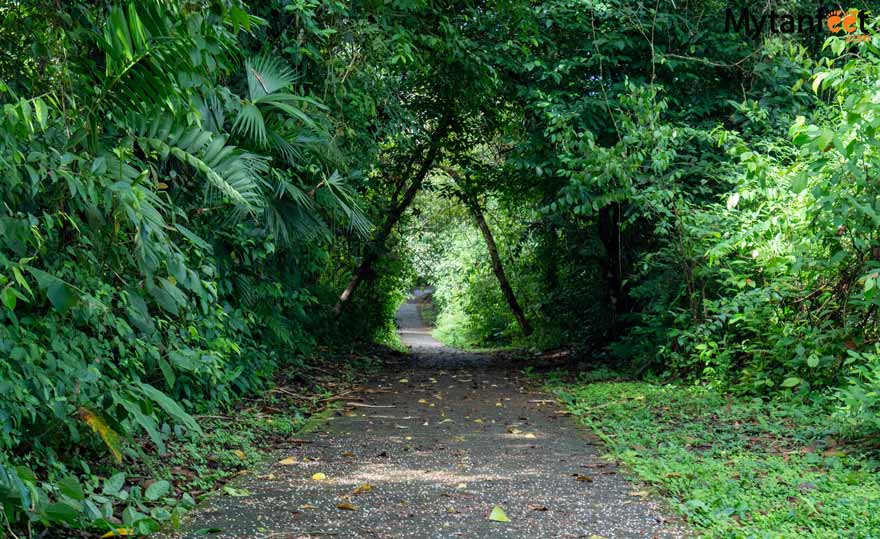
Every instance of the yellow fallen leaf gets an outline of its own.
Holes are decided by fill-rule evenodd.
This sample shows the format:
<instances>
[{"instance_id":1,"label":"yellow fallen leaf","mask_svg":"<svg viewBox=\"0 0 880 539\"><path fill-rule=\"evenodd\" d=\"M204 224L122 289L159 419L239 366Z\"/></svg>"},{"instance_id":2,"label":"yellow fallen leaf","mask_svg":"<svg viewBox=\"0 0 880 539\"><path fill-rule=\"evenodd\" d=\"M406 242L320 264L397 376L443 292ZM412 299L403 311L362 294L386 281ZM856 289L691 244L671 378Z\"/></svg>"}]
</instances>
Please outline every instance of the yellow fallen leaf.
<instances>
[{"instance_id":1,"label":"yellow fallen leaf","mask_svg":"<svg viewBox=\"0 0 880 539\"><path fill-rule=\"evenodd\" d=\"M489 515L488 520L499 522L510 522L510 520L507 516L503 509L499 506L494 506Z\"/></svg>"},{"instance_id":2,"label":"yellow fallen leaf","mask_svg":"<svg viewBox=\"0 0 880 539\"><path fill-rule=\"evenodd\" d=\"M319 472L312 475L311 478L316 481L321 481L326 480L326 476L323 472Z\"/></svg>"},{"instance_id":3,"label":"yellow fallen leaf","mask_svg":"<svg viewBox=\"0 0 880 539\"><path fill-rule=\"evenodd\" d=\"M522 433L522 431L514 427L509 427L507 430L508 433L516 435Z\"/></svg>"},{"instance_id":4,"label":"yellow fallen leaf","mask_svg":"<svg viewBox=\"0 0 880 539\"><path fill-rule=\"evenodd\" d=\"M649 491L643 490L642 491L638 491L630 492L629 494L630 496L641 497L646 497L650 495Z\"/></svg>"},{"instance_id":5,"label":"yellow fallen leaf","mask_svg":"<svg viewBox=\"0 0 880 539\"><path fill-rule=\"evenodd\" d=\"M351 494L353 495L357 495L369 492L372 490L372 486L366 483L359 486L352 490Z\"/></svg>"},{"instance_id":6,"label":"yellow fallen leaf","mask_svg":"<svg viewBox=\"0 0 880 539\"><path fill-rule=\"evenodd\" d=\"M483 420L481 419L476 419L472 422L482 424L483 422Z\"/></svg>"},{"instance_id":7,"label":"yellow fallen leaf","mask_svg":"<svg viewBox=\"0 0 880 539\"><path fill-rule=\"evenodd\" d=\"M291 465L295 465L297 461L292 457L288 457L278 462L279 465L289 466Z\"/></svg>"},{"instance_id":8,"label":"yellow fallen leaf","mask_svg":"<svg viewBox=\"0 0 880 539\"><path fill-rule=\"evenodd\" d=\"M120 537L133 536L135 533L134 529L130 528L116 528L116 529L108 532L102 535L101 538Z\"/></svg>"},{"instance_id":9,"label":"yellow fallen leaf","mask_svg":"<svg viewBox=\"0 0 880 539\"><path fill-rule=\"evenodd\" d=\"M246 453L241 450L234 450L233 452L236 456L242 460L246 459L247 456Z\"/></svg>"},{"instance_id":10,"label":"yellow fallen leaf","mask_svg":"<svg viewBox=\"0 0 880 539\"><path fill-rule=\"evenodd\" d=\"M420 399L419 398L418 403L422 404L426 404L429 402L425 399Z\"/></svg>"},{"instance_id":11,"label":"yellow fallen leaf","mask_svg":"<svg viewBox=\"0 0 880 539\"><path fill-rule=\"evenodd\" d=\"M534 439L536 438L535 434L531 433L526 433L524 436L524 438L529 439Z\"/></svg>"},{"instance_id":12,"label":"yellow fallen leaf","mask_svg":"<svg viewBox=\"0 0 880 539\"><path fill-rule=\"evenodd\" d=\"M348 502L342 502L336 505L337 509L353 511L357 509L357 507L352 504Z\"/></svg>"},{"instance_id":13,"label":"yellow fallen leaf","mask_svg":"<svg viewBox=\"0 0 880 539\"><path fill-rule=\"evenodd\" d=\"M497 407L501 407L504 405L500 402L496 402L495 405Z\"/></svg>"},{"instance_id":14,"label":"yellow fallen leaf","mask_svg":"<svg viewBox=\"0 0 880 539\"><path fill-rule=\"evenodd\" d=\"M316 506L308 504L304 504L304 505L299 506L299 509L305 510L314 509L319 509Z\"/></svg>"},{"instance_id":15,"label":"yellow fallen leaf","mask_svg":"<svg viewBox=\"0 0 880 539\"><path fill-rule=\"evenodd\" d=\"M403 378L399 380L399 383L404 384L409 383L409 380L407 378Z\"/></svg>"}]
</instances>

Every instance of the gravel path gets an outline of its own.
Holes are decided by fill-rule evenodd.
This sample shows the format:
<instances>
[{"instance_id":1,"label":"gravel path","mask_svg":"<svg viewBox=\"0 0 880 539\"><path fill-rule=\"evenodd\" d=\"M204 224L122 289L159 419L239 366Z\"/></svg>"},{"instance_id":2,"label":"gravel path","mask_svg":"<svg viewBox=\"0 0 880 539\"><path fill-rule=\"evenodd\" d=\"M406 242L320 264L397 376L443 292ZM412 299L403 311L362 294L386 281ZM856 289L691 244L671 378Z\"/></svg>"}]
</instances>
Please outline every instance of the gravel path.
<instances>
[{"instance_id":1,"label":"gravel path","mask_svg":"<svg viewBox=\"0 0 880 539\"><path fill-rule=\"evenodd\" d=\"M351 538L529 538L648 539L685 537L680 527L665 519L659 506L621 476L614 463L601 459L599 443L575 422L559 413L556 404L521 381L515 372L493 365L489 355L464 353L442 347L421 323L415 303L406 303L397 315L402 338L412 349L411 363L387 370L373 378L362 395L368 407L351 408L311 435L312 443L293 446L276 458L276 463L235 484L252 494L245 497L214 497L191 514L180 537L206 537L193 531L217 528L209 537L246 539ZM495 505L504 509L510 522L496 522L487 518Z\"/></svg>"}]
</instances>

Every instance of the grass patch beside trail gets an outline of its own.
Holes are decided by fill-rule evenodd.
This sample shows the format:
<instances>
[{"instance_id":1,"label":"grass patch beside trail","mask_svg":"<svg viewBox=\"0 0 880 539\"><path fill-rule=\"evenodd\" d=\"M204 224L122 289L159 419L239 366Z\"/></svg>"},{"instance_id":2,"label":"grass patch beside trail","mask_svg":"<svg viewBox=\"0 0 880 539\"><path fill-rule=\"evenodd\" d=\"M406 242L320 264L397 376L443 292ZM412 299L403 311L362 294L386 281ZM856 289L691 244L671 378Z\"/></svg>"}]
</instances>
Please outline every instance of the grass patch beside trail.
<instances>
[{"instance_id":1,"label":"grass patch beside trail","mask_svg":"<svg viewBox=\"0 0 880 539\"><path fill-rule=\"evenodd\" d=\"M569 384L554 381L549 384L554 392L567 403L569 410L604 439L611 454L668 501L706 539L804 539L880 538L880 468L876 448L845 443L838 435L836 425L824 409L813 406L730 397L697 387L660 386L641 382L604 382Z\"/></svg>"}]
</instances>

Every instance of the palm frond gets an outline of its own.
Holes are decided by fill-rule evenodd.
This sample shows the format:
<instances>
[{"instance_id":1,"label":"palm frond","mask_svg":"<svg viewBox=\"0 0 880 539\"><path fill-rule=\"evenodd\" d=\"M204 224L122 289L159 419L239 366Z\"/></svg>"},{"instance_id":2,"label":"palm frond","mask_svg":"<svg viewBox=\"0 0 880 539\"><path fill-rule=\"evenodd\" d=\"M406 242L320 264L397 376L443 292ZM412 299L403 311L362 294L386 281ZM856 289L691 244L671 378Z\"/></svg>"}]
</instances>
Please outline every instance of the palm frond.
<instances>
[{"instance_id":1,"label":"palm frond","mask_svg":"<svg viewBox=\"0 0 880 539\"><path fill-rule=\"evenodd\" d=\"M268 139L266 125L262 113L257 106L247 103L242 105L237 117L233 126L234 131L252 140L260 147L265 147Z\"/></svg>"},{"instance_id":2,"label":"palm frond","mask_svg":"<svg viewBox=\"0 0 880 539\"><path fill-rule=\"evenodd\" d=\"M303 160L303 153L297 144L293 143L277 131L273 130L268 133L269 145L282 156L285 161L292 165L296 165Z\"/></svg>"},{"instance_id":3,"label":"palm frond","mask_svg":"<svg viewBox=\"0 0 880 539\"><path fill-rule=\"evenodd\" d=\"M338 171L334 171L330 176L324 178L324 182L327 188L325 192L330 194L328 198L331 207L340 212L349 220L349 230L357 234L362 237L368 237L372 225L364 213L359 206L355 192L344 180Z\"/></svg>"},{"instance_id":4,"label":"palm frond","mask_svg":"<svg viewBox=\"0 0 880 539\"><path fill-rule=\"evenodd\" d=\"M157 151L161 158L166 159L170 156L196 170L208 180L207 196L213 188L240 208L252 214L264 204L261 177L269 167L264 157L242 151L231 145L226 144L226 137L210 132L199 126L178 126L169 118L160 117L150 124L142 124L134 130L133 136L148 153Z\"/></svg>"},{"instance_id":5,"label":"palm frond","mask_svg":"<svg viewBox=\"0 0 880 539\"><path fill-rule=\"evenodd\" d=\"M293 105L300 102L300 98L288 93L276 93L278 94L266 95L254 101L261 105L267 105L285 113L292 118L297 119L310 128L318 132L319 128L314 119L301 109Z\"/></svg>"},{"instance_id":6,"label":"palm frond","mask_svg":"<svg viewBox=\"0 0 880 539\"><path fill-rule=\"evenodd\" d=\"M247 76L250 100L255 101L267 95L272 94L293 84L296 78L292 70L277 59L265 55L246 60L245 65Z\"/></svg>"}]
</instances>

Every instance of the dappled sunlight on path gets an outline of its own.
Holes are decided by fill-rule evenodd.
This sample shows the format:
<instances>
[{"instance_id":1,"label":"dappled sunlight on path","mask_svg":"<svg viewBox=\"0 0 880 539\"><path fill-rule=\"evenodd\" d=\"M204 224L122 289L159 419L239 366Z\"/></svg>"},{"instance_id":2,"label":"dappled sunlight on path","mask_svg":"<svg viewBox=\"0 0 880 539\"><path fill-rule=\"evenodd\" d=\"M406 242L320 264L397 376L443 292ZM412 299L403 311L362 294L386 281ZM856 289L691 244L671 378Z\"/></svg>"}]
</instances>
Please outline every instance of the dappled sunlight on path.
<instances>
[{"instance_id":1,"label":"dappled sunlight on path","mask_svg":"<svg viewBox=\"0 0 880 539\"><path fill-rule=\"evenodd\" d=\"M244 497L218 497L205 504L186 524L190 538L196 529L217 528L216 538L415 538L572 538L643 539L684 537L679 528L664 518L661 508L622 478L615 463L601 459L597 442L543 394L529 387L519 375L485 354L467 353L442 347L422 324L415 302L407 302L397 315L402 338L412 351L405 362L390 365L364 387L360 401L345 409L305 443L292 445L277 456L276 463L242 480L239 486L251 494ZM511 521L497 523L486 518L495 506L502 508Z\"/></svg>"}]
</instances>

